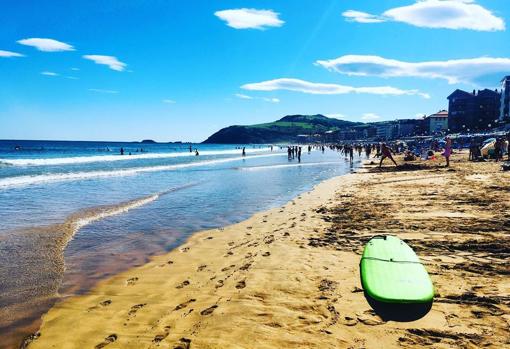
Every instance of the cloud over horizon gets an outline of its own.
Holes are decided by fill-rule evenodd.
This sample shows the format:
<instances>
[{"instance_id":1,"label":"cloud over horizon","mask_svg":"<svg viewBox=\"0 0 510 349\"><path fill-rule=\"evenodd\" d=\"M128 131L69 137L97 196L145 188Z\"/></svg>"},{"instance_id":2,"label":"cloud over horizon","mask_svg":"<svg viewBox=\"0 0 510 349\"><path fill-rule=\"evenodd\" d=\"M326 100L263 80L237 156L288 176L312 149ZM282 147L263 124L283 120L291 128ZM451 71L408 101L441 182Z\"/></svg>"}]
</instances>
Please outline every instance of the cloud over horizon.
<instances>
[{"instance_id":1,"label":"cloud over horizon","mask_svg":"<svg viewBox=\"0 0 510 349\"><path fill-rule=\"evenodd\" d=\"M260 10L249 8L242 8L240 9L232 9L217 11L214 13L217 17L226 22L227 26L237 29L257 29L261 30L266 29L266 27L281 27L285 22L278 17L280 13L277 13L272 10Z\"/></svg>"},{"instance_id":2,"label":"cloud over horizon","mask_svg":"<svg viewBox=\"0 0 510 349\"><path fill-rule=\"evenodd\" d=\"M408 62L369 55L346 55L330 60L318 60L315 64L332 71L350 76L405 77L416 77L434 79L445 79L449 84L462 83L474 83L476 79L489 75L499 73L504 74L510 70L510 58L499 58L483 57L467 59L458 59L441 61Z\"/></svg>"},{"instance_id":3,"label":"cloud over horizon","mask_svg":"<svg viewBox=\"0 0 510 349\"><path fill-rule=\"evenodd\" d=\"M107 65L110 69L117 71L124 71L127 65L127 64L120 61L115 57L114 56L98 55L84 55L83 58L94 62L97 64L103 65Z\"/></svg>"},{"instance_id":4,"label":"cloud over horizon","mask_svg":"<svg viewBox=\"0 0 510 349\"><path fill-rule=\"evenodd\" d=\"M242 85L241 88L246 90L263 91L270 91L283 90L299 92L308 94L325 95L333 95L348 94L352 93L361 94L390 95L394 96L409 95L416 95L428 99L430 96L417 90L404 90L389 86L363 87L356 87L336 84L324 83L317 83L291 78L280 78L261 82Z\"/></svg>"},{"instance_id":5,"label":"cloud over horizon","mask_svg":"<svg viewBox=\"0 0 510 349\"><path fill-rule=\"evenodd\" d=\"M40 51L47 52L73 51L75 50L73 46L63 42L58 41L53 39L43 38L28 38L26 39L19 40L16 42L22 45L29 46L33 47Z\"/></svg>"},{"instance_id":6,"label":"cloud over horizon","mask_svg":"<svg viewBox=\"0 0 510 349\"><path fill-rule=\"evenodd\" d=\"M360 11L352 10L345 11L342 14L348 21L362 23L376 23L392 21L404 23L418 27L428 28L461 29L466 29L478 31L500 31L505 30L505 21L501 18L496 16L489 10L480 5L476 4L475 0L417 0L414 4L390 9L384 12L380 15L376 15Z\"/></svg>"},{"instance_id":7,"label":"cloud over horizon","mask_svg":"<svg viewBox=\"0 0 510 349\"><path fill-rule=\"evenodd\" d=\"M239 93L236 93L234 96L240 99L248 100L252 100L256 99L271 103L279 103L280 101L280 99L272 97L273 98L263 97L254 97Z\"/></svg>"},{"instance_id":8,"label":"cloud over horizon","mask_svg":"<svg viewBox=\"0 0 510 349\"><path fill-rule=\"evenodd\" d=\"M111 94L117 94L118 92L119 91L113 90L101 89L91 88L87 90L89 91L98 93Z\"/></svg>"},{"instance_id":9,"label":"cloud over horizon","mask_svg":"<svg viewBox=\"0 0 510 349\"><path fill-rule=\"evenodd\" d=\"M48 71L44 71L40 73L41 75L50 76L57 76L60 75L54 72Z\"/></svg>"},{"instance_id":10,"label":"cloud over horizon","mask_svg":"<svg viewBox=\"0 0 510 349\"><path fill-rule=\"evenodd\" d=\"M8 58L13 57L24 57L24 55L16 52L8 51L4 50L0 50L0 57Z\"/></svg>"}]
</instances>

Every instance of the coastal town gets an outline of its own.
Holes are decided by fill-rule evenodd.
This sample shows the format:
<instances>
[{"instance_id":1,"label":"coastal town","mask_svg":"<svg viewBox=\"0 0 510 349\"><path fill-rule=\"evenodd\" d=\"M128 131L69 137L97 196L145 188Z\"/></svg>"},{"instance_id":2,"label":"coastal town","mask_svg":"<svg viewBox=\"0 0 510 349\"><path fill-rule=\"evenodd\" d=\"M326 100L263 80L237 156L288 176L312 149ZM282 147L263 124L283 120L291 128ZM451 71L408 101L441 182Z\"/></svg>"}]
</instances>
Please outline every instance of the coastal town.
<instances>
[{"instance_id":1,"label":"coastal town","mask_svg":"<svg viewBox=\"0 0 510 349\"><path fill-rule=\"evenodd\" d=\"M336 130L327 131L323 134L305 135L300 135L301 139L311 141L323 141L328 142L365 140L374 141L386 141L398 139L417 137L429 137L451 135L503 135L510 130L510 76L504 76L501 81L500 89L493 89L474 90L470 92L458 89L452 92L447 98L448 108L426 115L410 118L406 118L389 121L373 122Z\"/></svg>"}]
</instances>

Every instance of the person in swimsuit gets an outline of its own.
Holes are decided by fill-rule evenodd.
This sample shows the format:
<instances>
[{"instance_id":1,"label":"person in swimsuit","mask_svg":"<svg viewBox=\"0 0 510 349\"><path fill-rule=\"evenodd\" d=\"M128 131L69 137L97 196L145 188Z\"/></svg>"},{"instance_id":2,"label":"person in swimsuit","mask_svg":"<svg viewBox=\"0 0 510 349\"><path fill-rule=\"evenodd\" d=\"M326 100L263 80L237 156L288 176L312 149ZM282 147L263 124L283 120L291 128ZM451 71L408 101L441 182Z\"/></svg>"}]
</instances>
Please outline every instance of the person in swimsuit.
<instances>
[{"instance_id":1,"label":"person in swimsuit","mask_svg":"<svg viewBox=\"0 0 510 349\"><path fill-rule=\"evenodd\" d=\"M382 167L382 163L385 158L389 158L395 165L396 166L398 166L396 162L392 156L391 149L384 143L382 143L381 146L380 150L381 154L381 158L379 166L380 169Z\"/></svg>"},{"instance_id":2,"label":"person in swimsuit","mask_svg":"<svg viewBox=\"0 0 510 349\"><path fill-rule=\"evenodd\" d=\"M450 137L446 137L446 142L444 151L442 155L445 157L446 161L446 167L449 167L450 163L450 158L452 151L452 142Z\"/></svg>"}]
</instances>

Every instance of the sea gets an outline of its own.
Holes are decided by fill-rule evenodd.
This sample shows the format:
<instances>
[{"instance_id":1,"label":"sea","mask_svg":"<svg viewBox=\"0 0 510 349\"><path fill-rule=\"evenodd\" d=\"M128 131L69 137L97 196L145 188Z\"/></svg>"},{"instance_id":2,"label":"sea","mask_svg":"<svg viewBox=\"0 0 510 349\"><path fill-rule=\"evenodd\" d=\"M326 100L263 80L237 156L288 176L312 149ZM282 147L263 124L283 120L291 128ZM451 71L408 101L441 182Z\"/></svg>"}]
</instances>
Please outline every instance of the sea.
<instances>
[{"instance_id":1,"label":"sea","mask_svg":"<svg viewBox=\"0 0 510 349\"><path fill-rule=\"evenodd\" d=\"M100 280L132 267L146 263L152 255L164 253L176 247L195 232L224 226L244 220L257 212L280 206L324 180L350 172L362 161L357 157L352 164L336 151L303 147L301 161L288 158L286 145L227 145L168 143L53 141L0 140L0 342L8 345L21 340L36 329L42 315L59 299L85 292ZM246 154L242 156L243 146Z\"/></svg>"}]
</instances>

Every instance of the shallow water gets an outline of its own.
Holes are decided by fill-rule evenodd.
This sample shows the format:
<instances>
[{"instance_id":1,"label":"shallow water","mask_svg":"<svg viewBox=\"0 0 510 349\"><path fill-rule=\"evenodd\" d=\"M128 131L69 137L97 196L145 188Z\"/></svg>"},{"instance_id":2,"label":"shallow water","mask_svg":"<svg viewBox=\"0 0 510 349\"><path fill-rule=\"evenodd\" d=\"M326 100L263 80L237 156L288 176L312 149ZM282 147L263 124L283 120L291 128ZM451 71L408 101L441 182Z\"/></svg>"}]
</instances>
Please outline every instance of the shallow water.
<instances>
[{"instance_id":1,"label":"shallow water","mask_svg":"<svg viewBox=\"0 0 510 349\"><path fill-rule=\"evenodd\" d=\"M241 157L241 150L232 145L191 145L199 150L200 156L190 154L188 145L85 142L52 142L0 141L0 281L0 336L18 337L34 327L29 326L60 296L84 292L101 279L133 266L143 264L152 255L170 250L186 239L193 232L222 226L243 220L256 212L280 205L325 179L348 172L353 167L336 152L304 151L301 164L287 158L287 153L274 146L274 152L266 146L247 146L247 157ZM134 155L117 155L121 146ZM22 150L14 150L16 145L20 145Z\"/></svg>"}]
</instances>

